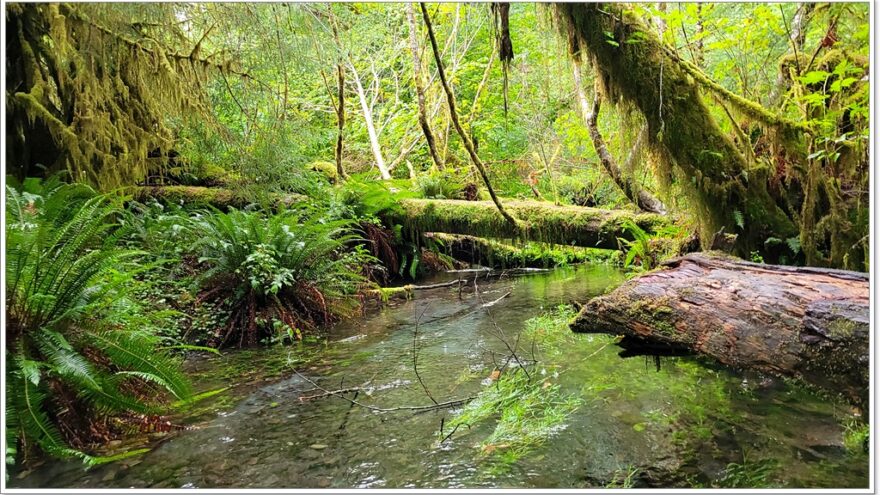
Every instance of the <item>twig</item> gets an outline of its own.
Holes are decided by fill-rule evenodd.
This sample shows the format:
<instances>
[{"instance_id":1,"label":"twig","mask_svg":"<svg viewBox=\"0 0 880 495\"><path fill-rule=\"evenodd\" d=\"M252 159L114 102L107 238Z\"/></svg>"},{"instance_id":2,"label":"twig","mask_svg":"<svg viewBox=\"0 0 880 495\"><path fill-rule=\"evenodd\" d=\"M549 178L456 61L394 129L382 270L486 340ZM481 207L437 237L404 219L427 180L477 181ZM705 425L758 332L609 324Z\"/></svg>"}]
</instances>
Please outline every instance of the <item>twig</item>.
<instances>
[{"instance_id":1,"label":"twig","mask_svg":"<svg viewBox=\"0 0 880 495\"><path fill-rule=\"evenodd\" d=\"M474 290L477 297L483 305L482 307L486 310L487 315L488 315L493 326L499 334L499 338L508 350L513 358L526 375L528 380L531 381L531 376L517 355L515 349L511 347L507 340L506 336L501 328L500 328L490 310L483 301L482 296L477 285L477 277L474 278Z\"/></svg>"},{"instance_id":2,"label":"twig","mask_svg":"<svg viewBox=\"0 0 880 495\"><path fill-rule=\"evenodd\" d=\"M418 314L415 323L413 334L413 367L414 373L419 383L431 401L436 405L438 403L434 397L433 397L428 388L422 379L418 371L418 338L419 326L421 319L429 307L427 304L420 314ZM415 307L414 305L414 311L417 311Z\"/></svg>"},{"instance_id":3,"label":"twig","mask_svg":"<svg viewBox=\"0 0 880 495\"><path fill-rule=\"evenodd\" d=\"M507 292L498 298L490 302L482 304L482 306L480 307L487 308L493 306L505 298L511 295L511 292Z\"/></svg>"},{"instance_id":4,"label":"twig","mask_svg":"<svg viewBox=\"0 0 880 495\"><path fill-rule=\"evenodd\" d=\"M337 395L352 392L358 392L362 390L362 387L358 386L330 391L325 391L321 393L307 396L300 396L299 399L301 401L306 401L325 397L333 395Z\"/></svg>"},{"instance_id":5,"label":"twig","mask_svg":"<svg viewBox=\"0 0 880 495\"><path fill-rule=\"evenodd\" d=\"M328 395L332 395L343 399L354 405L376 412L415 411L423 411L454 407L463 404L475 399L476 395L460 399L457 399L435 404L419 406L402 406L387 408L383 408L365 404L350 398L346 397L341 393L325 389L312 380L306 377L293 368L294 373L301 378L318 389L323 391Z\"/></svg>"}]
</instances>

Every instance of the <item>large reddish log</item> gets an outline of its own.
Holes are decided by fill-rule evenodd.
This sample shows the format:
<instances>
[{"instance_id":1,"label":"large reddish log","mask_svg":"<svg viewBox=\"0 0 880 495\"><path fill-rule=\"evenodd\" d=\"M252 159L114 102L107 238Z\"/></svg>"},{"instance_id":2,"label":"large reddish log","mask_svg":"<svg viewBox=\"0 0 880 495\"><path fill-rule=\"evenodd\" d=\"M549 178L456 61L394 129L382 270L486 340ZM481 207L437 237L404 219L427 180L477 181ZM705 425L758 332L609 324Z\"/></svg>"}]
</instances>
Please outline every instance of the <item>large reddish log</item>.
<instances>
[{"instance_id":1,"label":"large reddish log","mask_svg":"<svg viewBox=\"0 0 880 495\"><path fill-rule=\"evenodd\" d=\"M845 398L863 409L868 406L869 376L869 280L867 274L838 270L757 264L726 256L697 253L667 261L660 269L630 280L612 293L589 300L571 326L577 332L622 334L628 346L644 346L661 354L686 350L704 354L734 368L751 369L797 379Z\"/></svg>"}]
</instances>

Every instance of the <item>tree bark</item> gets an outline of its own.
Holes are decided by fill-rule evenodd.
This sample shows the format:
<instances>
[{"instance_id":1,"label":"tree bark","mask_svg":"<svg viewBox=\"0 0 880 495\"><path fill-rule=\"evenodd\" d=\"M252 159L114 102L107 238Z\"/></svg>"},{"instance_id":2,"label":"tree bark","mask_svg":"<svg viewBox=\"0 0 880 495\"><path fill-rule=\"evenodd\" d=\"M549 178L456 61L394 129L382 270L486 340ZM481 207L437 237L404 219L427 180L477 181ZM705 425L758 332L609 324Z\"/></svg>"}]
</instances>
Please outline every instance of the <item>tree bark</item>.
<instances>
[{"instance_id":1,"label":"tree bark","mask_svg":"<svg viewBox=\"0 0 880 495\"><path fill-rule=\"evenodd\" d=\"M617 186L630 201L644 211L663 214L667 212L665 205L650 193L640 187L634 178L625 176L608 150L603 138L599 131L597 121L600 105L599 94L595 91L592 109L588 102L582 83L579 57L576 54L572 61L576 97L580 106L582 115L589 132L594 147L600 159L600 163ZM640 134L638 139L642 139L643 133Z\"/></svg>"},{"instance_id":2,"label":"tree bark","mask_svg":"<svg viewBox=\"0 0 880 495\"><path fill-rule=\"evenodd\" d=\"M869 379L869 281L867 274L838 270L757 264L719 255L692 254L665 262L662 269L631 280L611 293L588 302L572 325L575 332L623 334L622 346L630 348L649 347L655 352L668 353L685 350L704 354L730 366L792 377L835 394L839 393L860 407L867 406Z\"/></svg>"},{"instance_id":3,"label":"tree bark","mask_svg":"<svg viewBox=\"0 0 880 495\"><path fill-rule=\"evenodd\" d=\"M554 5L563 31L588 53L597 68L604 87L611 96L623 98L642 113L648 125L650 145L662 159L663 173L676 175L686 189L700 224L701 239L709 239L724 226L725 231L738 234L737 253L746 256L753 250L764 250L763 240L772 236L785 239L798 234L791 219L779 207L760 178L748 173L747 163L731 140L720 128L700 95L701 86L714 91L707 81L699 80L689 70L688 63L673 57L653 31L637 18L616 4L590 4L560 3ZM758 117L771 120L776 117L761 107L741 98L738 102ZM636 38L639 43L628 43Z\"/></svg>"},{"instance_id":4,"label":"tree bark","mask_svg":"<svg viewBox=\"0 0 880 495\"><path fill-rule=\"evenodd\" d=\"M497 196L492 186L484 165L476 152L469 135L465 132L460 123L457 114L454 95L446 78L438 46L427 9L424 3L419 3L428 32L434 56L442 86L446 95L449 108L450 117L454 126L471 158L479 172L489 193L492 200L500 213L511 226L516 227L516 221L504 208Z\"/></svg>"},{"instance_id":5,"label":"tree bark","mask_svg":"<svg viewBox=\"0 0 880 495\"><path fill-rule=\"evenodd\" d=\"M412 3L408 2L406 6L406 14L409 26L409 32L410 48L412 53L414 72L414 83L417 94L418 109L419 115L419 122L427 142L432 159L437 168L441 170L444 168L444 164L438 152L434 135L430 123L426 106L425 90L423 82L423 75L417 31L418 31L415 18L414 7Z\"/></svg>"}]
</instances>

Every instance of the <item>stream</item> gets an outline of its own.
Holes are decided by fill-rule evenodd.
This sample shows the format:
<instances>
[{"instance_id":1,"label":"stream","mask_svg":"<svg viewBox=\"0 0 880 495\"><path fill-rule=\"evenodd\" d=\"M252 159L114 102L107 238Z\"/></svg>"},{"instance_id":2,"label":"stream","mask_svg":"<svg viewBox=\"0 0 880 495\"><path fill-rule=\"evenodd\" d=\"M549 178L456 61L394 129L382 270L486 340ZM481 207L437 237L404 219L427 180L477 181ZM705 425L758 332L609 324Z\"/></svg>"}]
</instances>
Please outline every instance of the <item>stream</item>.
<instances>
[{"instance_id":1,"label":"stream","mask_svg":"<svg viewBox=\"0 0 880 495\"><path fill-rule=\"evenodd\" d=\"M11 487L125 488L238 487L244 488L455 487L579 488L613 486L685 486L868 487L868 453L843 447L844 426L853 413L847 405L831 401L788 381L733 371L696 357L663 357L658 363L644 356L622 359L612 336L571 334L552 345L533 344L525 338L515 341L527 320L564 304L601 294L626 279L619 269L602 265L586 265L493 278L478 277L479 295L452 287L418 291L410 301L395 301L331 328L328 340L194 358L189 365L199 392L231 385L229 390L204 399L183 419L189 429L150 435L148 453L88 469L77 461L50 461L9 478ZM531 370L582 402L544 442L519 455L510 455L502 446L490 452L480 446L495 428L493 420L460 429L441 443L456 410L376 412L333 396L304 400L300 397L321 394L307 379L329 390L360 386L356 401L384 408L432 403L412 370L415 328L419 376L438 402L471 396L492 385L489 378L498 361L510 355L507 346L516 342L519 358L539 360ZM287 363L301 354L310 358L297 375ZM475 277L474 273L437 275L419 283L441 282L457 276Z\"/></svg>"}]
</instances>

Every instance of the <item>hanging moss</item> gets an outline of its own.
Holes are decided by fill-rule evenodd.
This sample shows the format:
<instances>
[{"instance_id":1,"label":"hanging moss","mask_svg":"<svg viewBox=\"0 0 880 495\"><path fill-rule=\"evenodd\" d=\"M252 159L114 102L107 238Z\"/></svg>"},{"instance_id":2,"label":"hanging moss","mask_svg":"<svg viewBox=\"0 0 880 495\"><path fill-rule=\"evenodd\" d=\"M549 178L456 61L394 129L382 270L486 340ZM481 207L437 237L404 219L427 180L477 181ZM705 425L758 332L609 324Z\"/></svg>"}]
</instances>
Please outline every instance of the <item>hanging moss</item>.
<instances>
[{"instance_id":1,"label":"hanging moss","mask_svg":"<svg viewBox=\"0 0 880 495\"><path fill-rule=\"evenodd\" d=\"M167 119L195 114L210 115L202 95L209 71L225 67L198 58L196 49L185 47L188 54L179 53L155 40L139 34L133 25L122 22L113 13L114 6L97 4L32 4L15 3L7 5L7 57L7 123L12 130L7 156L11 171L21 176L32 175L39 164L50 171L67 170L73 180L88 182L104 190L139 182L158 167L174 143L174 135ZM173 6L145 5L152 16L174 18Z\"/></svg>"},{"instance_id":2,"label":"hanging moss","mask_svg":"<svg viewBox=\"0 0 880 495\"><path fill-rule=\"evenodd\" d=\"M754 247L760 248L762 240L770 235L785 236L795 235L797 231L791 220L779 208L765 187L756 187L748 175L748 165L732 141L719 127L700 94L701 85L680 61L670 57L652 29L618 4L565 4L554 6L560 26L566 35L577 37L577 44L598 70L598 77L606 95L613 100L623 100L639 110L647 122L649 133L649 142L658 161L658 175L662 183L672 176L687 195L700 223L701 238L708 240L723 227L725 231L739 233L738 250L747 254Z\"/></svg>"}]
</instances>

